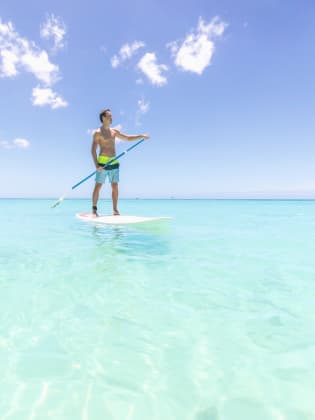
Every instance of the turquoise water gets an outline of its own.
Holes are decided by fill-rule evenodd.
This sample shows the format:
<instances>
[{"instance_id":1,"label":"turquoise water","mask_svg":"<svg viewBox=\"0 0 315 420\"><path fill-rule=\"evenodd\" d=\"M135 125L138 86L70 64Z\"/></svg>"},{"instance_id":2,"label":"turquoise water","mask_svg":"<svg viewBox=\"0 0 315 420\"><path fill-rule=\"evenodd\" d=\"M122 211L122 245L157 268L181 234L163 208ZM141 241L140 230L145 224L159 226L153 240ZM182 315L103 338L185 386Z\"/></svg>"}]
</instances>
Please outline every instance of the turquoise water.
<instances>
[{"instance_id":1,"label":"turquoise water","mask_svg":"<svg viewBox=\"0 0 315 420\"><path fill-rule=\"evenodd\" d=\"M51 200L0 200L0 373L0 419L77 420L137 419L220 420L310 420L315 418L314 392L315 386L315 314L314 307L315 285L315 201L120 200L121 213L150 216L173 216L172 222L142 227L113 227L92 225L74 218L76 212L89 210L89 200L67 200L54 210L49 208ZM110 210L110 201L102 201L101 210Z\"/></svg>"}]
</instances>

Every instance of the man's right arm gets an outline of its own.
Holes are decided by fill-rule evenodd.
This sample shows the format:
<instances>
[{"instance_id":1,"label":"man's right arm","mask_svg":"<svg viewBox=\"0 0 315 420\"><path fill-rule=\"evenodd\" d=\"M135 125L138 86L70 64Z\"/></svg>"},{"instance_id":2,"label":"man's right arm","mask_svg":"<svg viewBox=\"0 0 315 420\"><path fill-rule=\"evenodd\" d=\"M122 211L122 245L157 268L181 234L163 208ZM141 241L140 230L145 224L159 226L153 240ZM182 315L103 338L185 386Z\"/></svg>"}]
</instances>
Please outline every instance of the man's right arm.
<instances>
[{"instance_id":1,"label":"man's right arm","mask_svg":"<svg viewBox=\"0 0 315 420\"><path fill-rule=\"evenodd\" d=\"M91 150L92 157L96 168L97 170L99 166L97 159L97 155L98 139L97 133L94 133L93 138Z\"/></svg>"}]
</instances>

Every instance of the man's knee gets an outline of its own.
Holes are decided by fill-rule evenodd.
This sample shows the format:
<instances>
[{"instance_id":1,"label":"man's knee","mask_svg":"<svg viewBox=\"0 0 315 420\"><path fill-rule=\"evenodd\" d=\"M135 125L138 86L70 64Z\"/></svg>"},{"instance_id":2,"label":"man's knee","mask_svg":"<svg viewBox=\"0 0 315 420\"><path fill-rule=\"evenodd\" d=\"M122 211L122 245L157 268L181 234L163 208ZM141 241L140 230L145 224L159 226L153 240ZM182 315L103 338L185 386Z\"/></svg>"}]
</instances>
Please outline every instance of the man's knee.
<instances>
[{"instance_id":1,"label":"man's knee","mask_svg":"<svg viewBox=\"0 0 315 420\"><path fill-rule=\"evenodd\" d=\"M113 190L117 190L118 188L118 183L111 183L111 185Z\"/></svg>"},{"instance_id":2,"label":"man's knee","mask_svg":"<svg viewBox=\"0 0 315 420\"><path fill-rule=\"evenodd\" d=\"M99 183L96 183L95 186L94 190L97 191L99 191L102 187L103 184Z\"/></svg>"}]
</instances>

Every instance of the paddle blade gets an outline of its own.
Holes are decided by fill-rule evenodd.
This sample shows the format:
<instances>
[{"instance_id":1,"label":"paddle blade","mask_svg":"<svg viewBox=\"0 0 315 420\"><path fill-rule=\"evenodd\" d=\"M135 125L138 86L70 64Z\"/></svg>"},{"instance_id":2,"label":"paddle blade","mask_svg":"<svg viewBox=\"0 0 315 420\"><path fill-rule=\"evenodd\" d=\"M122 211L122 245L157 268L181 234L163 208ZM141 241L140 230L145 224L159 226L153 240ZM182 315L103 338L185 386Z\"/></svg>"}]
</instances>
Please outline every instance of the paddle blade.
<instances>
[{"instance_id":1,"label":"paddle blade","mask_svg":"<svg viewBox=\"0 0 315 420\"><path fill-rule=\"evenodd\" d=\"M64 196L63 196L59 198L56 202L51 205L51 208L55 208L56 207L64 200Z\"/></svg>"}]
</instances>

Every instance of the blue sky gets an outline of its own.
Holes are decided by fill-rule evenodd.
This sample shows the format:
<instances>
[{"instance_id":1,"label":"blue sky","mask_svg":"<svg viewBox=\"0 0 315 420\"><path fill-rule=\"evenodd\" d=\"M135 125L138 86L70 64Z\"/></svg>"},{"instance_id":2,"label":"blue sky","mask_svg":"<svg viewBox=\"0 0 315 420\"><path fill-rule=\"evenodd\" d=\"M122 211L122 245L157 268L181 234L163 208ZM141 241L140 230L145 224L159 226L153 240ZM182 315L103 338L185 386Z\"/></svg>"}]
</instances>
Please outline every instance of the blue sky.
<instances>
[{"instance_id":1,"label":"blue sky","mask_svg":"<svg viewBox=\"0 0 315 420\"><path fill-rule=\"evenodd\" d=\"M0 7L0 197L58 197L94 169L90 151L92 131L99 126L98 113L105 107L112 108L113 124L128 134L149 133L152 138L121 160L120 197L283 197L315 197L315 96L314 92L315 56L315 3L310 0L259 0L197 0L193 2L138 0L131 2L117 0L113 2L31 1L3 0ZM71 197L90 197L94 182L90 180L73 192ZM118 142L117 153L132 145L126 142ZM101 197L109 196L109 187L105 186Z\"/></svg>"}]
</instances>

